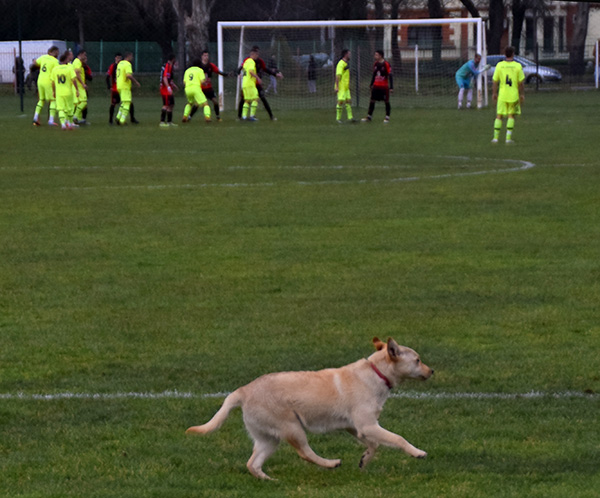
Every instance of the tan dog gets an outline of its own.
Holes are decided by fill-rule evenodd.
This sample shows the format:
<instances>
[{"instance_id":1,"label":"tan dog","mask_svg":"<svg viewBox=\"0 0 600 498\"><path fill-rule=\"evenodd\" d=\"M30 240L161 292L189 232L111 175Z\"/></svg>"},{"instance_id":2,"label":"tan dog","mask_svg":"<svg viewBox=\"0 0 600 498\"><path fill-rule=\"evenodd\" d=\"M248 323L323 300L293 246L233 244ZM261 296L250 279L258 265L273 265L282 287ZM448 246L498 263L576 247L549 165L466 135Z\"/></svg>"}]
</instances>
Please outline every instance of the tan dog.
<instances>
[{"instance_id":1,"label":"tan dog","mask_svg":"<svg viewBox=\"0 0 600 498\"><path fill-rule=\"evenodd\" d=\"M254 450L247 464L249 470L256 478L271 479L262 469L263 464L276 449L280 440L285 440L293 446L302 458L326 468L335 468L341 464L340 460L325 459L317 455L309 446L305 430L320 433L341 429L346 430L362 442L367 448L358 465L362 468L372 459L378 446L383 445L400 449L415 458L424 458L427 454L414 446L400 436L384 429L378 423L379 416L392 388L407 378L426 380L433 374L433 370L421 362L418 354L410 348L399 346L391 337L386 344L374 337L373 342L378 350L369 357L342 367L315 371L283 372L264 375L228 395L222 406L210 421L203 425L188 428L187 433L207 434L220 428L232 409L241 406L245 425L254 442Z\"/></svg>"}]
</instances>

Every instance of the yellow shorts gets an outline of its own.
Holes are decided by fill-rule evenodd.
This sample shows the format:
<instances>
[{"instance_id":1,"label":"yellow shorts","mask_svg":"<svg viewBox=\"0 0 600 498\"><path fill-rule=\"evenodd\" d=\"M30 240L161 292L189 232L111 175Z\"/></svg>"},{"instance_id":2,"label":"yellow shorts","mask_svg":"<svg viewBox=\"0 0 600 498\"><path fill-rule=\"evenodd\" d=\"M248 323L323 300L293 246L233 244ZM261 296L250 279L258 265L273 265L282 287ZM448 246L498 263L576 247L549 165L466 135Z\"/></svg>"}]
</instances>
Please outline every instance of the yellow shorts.
<instances>
[{"instance_id":1,"label":"yellow shorts","mask_svg":"<svg viewBox=\"0 0 600 498\"><path fill-rule=\"evenodd\" d=\"M51 84L39 85L38 84L38 88L39 100L46 101L53 101L54 99L52 84L50 83Z\"/></svg>"},{"instance_id":2,"label":"yellow shorts","mask_svg":"<svg viewBox=\"0 0 600 498\"><path fill-rule=\"evenodd\" d=\"M75 97L75 101L78 102L87 102L88 98L86 89L82 87L80 87L79 90L79 97ZM74 95L76 95L75 93L74 91Z\"/></svg>"},{"instance_id":3,"label":"yellow shorts","mask_svg":"<svg viewBox=\"0 0 600 498\"><path fill-rule=\"evenodd\" d=\"M191 104L204 105L207 101L206 97L200 87L193 87L191 88L186 88L185 91L186 97L189 103Z\"/></svg>"},{"instance_id":4,"label":"yellow shorts","mask_svg":"<svg viewBox=\"0 0 600 498\"><path fill-rule=\"evenodd\" d=\"M497 105L497 115L505 116L510 115L521 115L520 102L521 101L509 102L501 100L498 100Z\"/></svg>"},{"instance_id":5,"label":"yellow shorts","mask_svg":"<svg viewBox=\"0 0 600 498\"><path fill-rule=\"evenodd\" d=\"M247 86L243 86L242 88L244 99L245 101L249 101L258 100L259 96L258 91L255 84L251 86L249 85Z\"/></svg>"},{"instance_id":6,"label":"yellow shorts","mask_svg":"<svg viewBox=\"0 0 600 498\"><path fill-rule=\"evenodd\" d=\"M348 88L346 89L339 89L338 93L337 94L337 101L349 101L351 100L351 96L350 89Z\"/></svg>"},{"instance_id":7,"label":"yellow shorts","mask_svg":"<svg viewBox=\"0 0 600 498\"><path fill-rule=\"evenodd\" d=\"M56 107L58 111L62 111L67 113L68 115L73 113L74 106L73 93L68 95L57 95L56 100Z\"/></svg>"},{"instance_id":8,"label":"yellow shorts","mask_svg":"<svg viewBox=\"0 0 600 498\"><path fill-rule=\"evenodd\" d=\"M121 89L120 91L119 89L119 95L122 103L123 102L131 102L132 98L132 94L131 89Z\"/></svg>"}]
</instances>

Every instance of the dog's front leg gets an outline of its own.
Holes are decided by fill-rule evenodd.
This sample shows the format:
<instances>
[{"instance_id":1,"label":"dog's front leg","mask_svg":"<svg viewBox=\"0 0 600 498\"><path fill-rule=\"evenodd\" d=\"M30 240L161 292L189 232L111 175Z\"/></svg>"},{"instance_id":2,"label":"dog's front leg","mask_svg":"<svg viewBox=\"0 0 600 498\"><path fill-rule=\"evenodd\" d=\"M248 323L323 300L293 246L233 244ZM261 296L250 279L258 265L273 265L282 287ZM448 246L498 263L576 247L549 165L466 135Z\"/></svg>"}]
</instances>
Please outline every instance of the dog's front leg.
<instances>
[{"instance_id":1,"label":"dog's front leg","mask_svg":"<svg viewBox=\"0 0 600 498\"><path fill-rule=\"evenodd\" d=\"M362 430L358 431L359 438L365 440L368 447L367 451L363 456L363 460L367 455L369 461L377 446L378 445L383 445L400 449L409 455L416 458L425 458L427 453L415 447L402 437L381 427L380 425L376 424L362 428ZM371 452L371 447L374 450ZM363 466L367 464L364 462Z\"/></svg>"}]
</instances>

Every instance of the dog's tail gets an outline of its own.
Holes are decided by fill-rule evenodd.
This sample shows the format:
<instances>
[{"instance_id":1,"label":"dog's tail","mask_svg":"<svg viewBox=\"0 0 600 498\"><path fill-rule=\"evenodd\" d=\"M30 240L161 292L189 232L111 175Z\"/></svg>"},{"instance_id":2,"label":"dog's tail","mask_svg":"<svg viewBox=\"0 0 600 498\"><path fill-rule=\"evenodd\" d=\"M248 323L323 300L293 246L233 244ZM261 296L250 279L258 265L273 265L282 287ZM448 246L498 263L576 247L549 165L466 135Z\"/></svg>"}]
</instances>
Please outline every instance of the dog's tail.
<instances>
[{"instance_id":1,"label":"dog's tail","mask_svg":"<svg viewBox=\"0 0 600 498\"><path fill-rule=\"evenodd\" d=\"M198 426L193 426L187 429L185 433L203 434L207 434L217 430L221 427L227 418L231 410L242 405L242 399L240 388L227 396L223 404L210 421L205 424Z\"/></svg>"}]
</instances>

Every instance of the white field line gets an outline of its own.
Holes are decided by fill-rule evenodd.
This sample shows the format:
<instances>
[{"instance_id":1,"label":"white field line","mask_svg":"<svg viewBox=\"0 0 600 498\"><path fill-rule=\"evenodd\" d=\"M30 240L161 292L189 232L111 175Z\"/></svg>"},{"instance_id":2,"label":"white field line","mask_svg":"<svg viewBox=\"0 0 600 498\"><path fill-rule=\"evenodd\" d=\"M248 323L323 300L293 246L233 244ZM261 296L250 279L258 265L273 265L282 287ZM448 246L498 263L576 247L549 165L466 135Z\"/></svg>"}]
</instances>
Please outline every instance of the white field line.
<instances>
[{"instance_id":1,"label":"white field line","mask_svg":"<svg viewBox=\"0 0 600 498\"><path fill-rule=\"evenodd\" d=\"M431 156L440 159L460 160L467 162L497 161L514 166L510 167L486 169L475 171L450 173L435 175L420 175L405 177L374 179L304 181L300 180L294 181L283 181L278 183L304 186L323 185L368 184L411 182L430 179L443 179L523 171L536 167L534 163L525 160L501 159L471 158L467 156ZM118 185L92 186L86 187L76 186L72 187L66 186L60 188L60 190L82 191L97 190L134 190L195 189L218 188L260 188L278 186L277 182L267 181L253 183L239 182L159 185ZM87 170L127 170L127 167L74 167L46 166L29 168L27 169L36 169L59 170L64 169ZM334 169L338 170L349 169L355 169L359 167L342 165L324 166L313 165L315 166L279 166L278 169ZM362 169L400 169L408 165L390 166L363 166ZM191 167L173 167L168 170L189 170ZM245 169L245 166L235 166L227 168L228 170ZM273 169L265 166L257 166L252 169ZM137 171L146 168L130 168ZM424 155L415 154L414 156L425 157ZM10 169L3 166L0 170Z\"/></svg>"},{"instance_id":2,"label":"white field line","mask_svg":"<svg viewBox=\"0 0 600 498\"><path fill-rule=\"evenodd\" d=\"M43 401L74 400L104 400L137 399L153 400L162 399L198 399L225 398L230 392L202 393L183 392L174 390L159 392L126 392L104 393L67 392L57 393L39 394L21 393L0 393L0 400ZM579 391L563 391L555 392L533 391L522 393L480 392L426 392L405 391L391 394L391 398L401 399L424 400L524 400L547 399L583 399L596 401L600 399L600 393L587 393Z\"/></svg>"}]
</instances>

